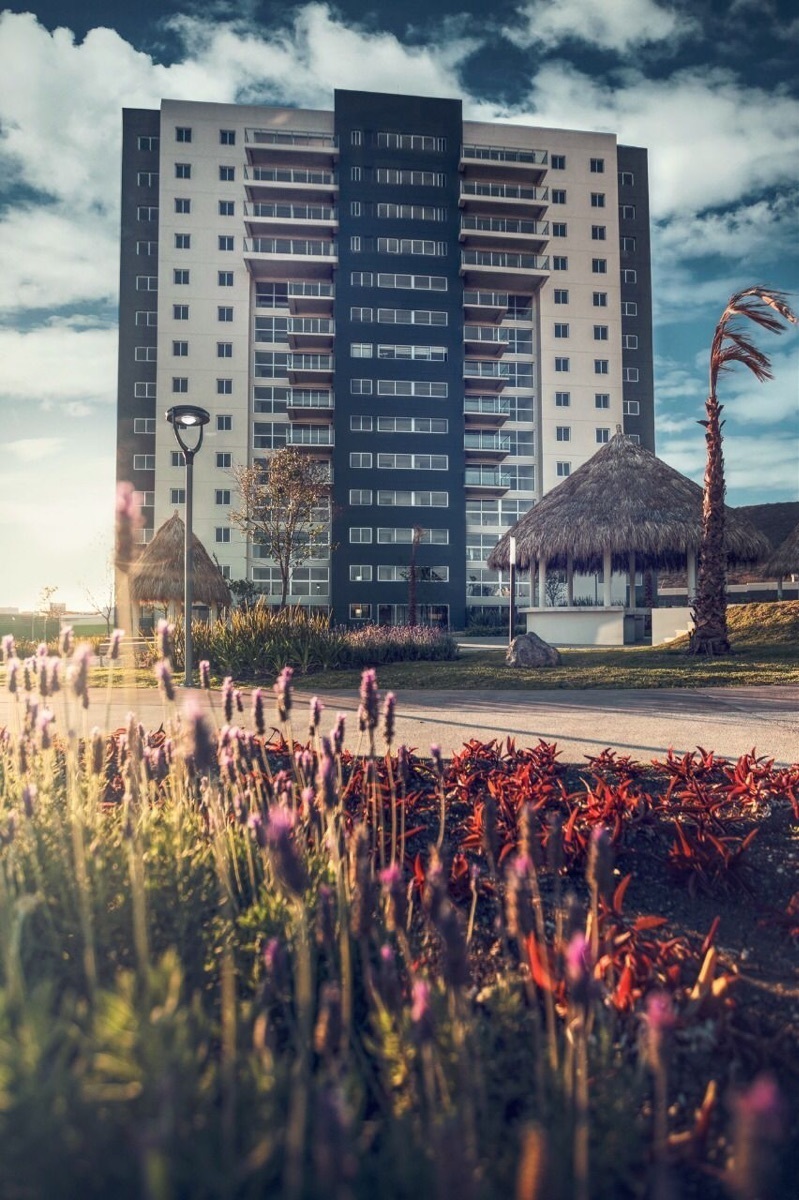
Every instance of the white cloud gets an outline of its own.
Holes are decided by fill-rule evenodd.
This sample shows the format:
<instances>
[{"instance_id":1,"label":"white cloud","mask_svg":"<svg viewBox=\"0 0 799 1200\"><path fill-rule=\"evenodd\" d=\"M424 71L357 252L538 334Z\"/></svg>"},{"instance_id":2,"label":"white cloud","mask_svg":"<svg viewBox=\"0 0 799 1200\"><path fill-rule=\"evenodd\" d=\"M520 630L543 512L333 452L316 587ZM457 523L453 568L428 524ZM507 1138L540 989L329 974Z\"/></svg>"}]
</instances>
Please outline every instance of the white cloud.
<instances>
[{"instance_id":1,"label":"white cloud","mask_svg":"<svg viewBox=\"0 0 799 1200\"><path fill-rule=\"evenodd\" d=\"M799 498L799 469L796 440L777 433L745 434L725 430L724 447L727 504L734 506L763 501L795 500ZM702 431L698 429L696 436L666 437L658 446L658 456L701 485L703 480L705 461L705 448Z\"/></svg>"},{"instance_id":2,"label":"white cloud","mask_svg":"<svg viewBox=\"0 0 799 1200\"><path fill-rule=\"evenodd\" d=\"M779 350L774 350L774 338L750 325L749 331L757 346L770 356L774 378L760 384L751 373L739 364L719 378L717 394L724 406L724 414L728 421L733 420L738 424L762 427L793 419L795 437L799 433L799 338L788 334L794 344ZM797 485L799 485L799 440L793 446Z\"/></svg>"},{"instance_id":3,"label":"white cloud","mask_svg":"<svg viewBox=\"0 0 799 1200\"><path fill-rule=\"evenodd\" d=\"M27 332L10 329L0 329L0 359L3 363L3 395L12 400L60 408L66 403L76 402L85 407L115 404L117 335L116 329L93 328L72 328L69 323L58 321Z\"/></svg>"},{"instance_id":4,"label":"white cloud","mask_svg":"<svg viewBox=\"0 0 799 1200\"><path fill-rule=\"evenodd\" d=\"M672 8L646 0L603 0L599 3L588 3L584 0L528 0L517 9L517 21L502 30L507 38L523 48L535 45L550 49L571 40L591 45L603 50L627 51L635 47L668 41L670 52L676 51L676 42L696 29L696 22Z\"/></svg>"},{"instance_id":5,"label":"white cloud","mask_svg":"<svg viewBox=\"0 0 799 1200\"><path fill-rule=\"evenodd\" d=\"M54 456L61 450L63 443L61 438L45 437L25 438L7 442L5 446L6 453L13 459L26 464L40 461Z\"/></svg>"},{"instance_id":6,"label":"white cloud","mask_svg":"<svg viewBox=\"0 0 799 1200\"><path fill-rule=\"evenodd\" d=\"M74 304L116 301L118 285L118 226L115 219L78 210L66 204L9 209L0 221L0 244L6 247L3 270L0 274L0 312L18 309L55 309Z\"/></svg>"}]
</instances>

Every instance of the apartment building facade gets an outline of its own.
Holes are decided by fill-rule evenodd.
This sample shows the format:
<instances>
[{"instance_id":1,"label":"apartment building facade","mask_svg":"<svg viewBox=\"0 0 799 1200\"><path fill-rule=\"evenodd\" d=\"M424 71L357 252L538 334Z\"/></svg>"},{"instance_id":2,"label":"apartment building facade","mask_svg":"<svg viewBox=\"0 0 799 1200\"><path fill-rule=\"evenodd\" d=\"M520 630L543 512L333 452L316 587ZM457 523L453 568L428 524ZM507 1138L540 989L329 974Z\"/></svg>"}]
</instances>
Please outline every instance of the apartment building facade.
<instances>
[{"instance_id":1,"label":"apartment building facade","mask_svg":"<svg viewBox=\"0 0 799 1200\"><path fill-rule=\"evenodd\" d=\"M419 618L461 629L469 616L506 606L507 581L486 567L487 556L503 530L611 437L617 425L654 449L647 151L618 145L612 135L463 120L460 101L337 90L333 111L163 101L160 111L124 110L123 134L117 475L135 485L143 503L145 541L185 500L182 459L163 413L175 402L199 403L212 414L205 445L195 461L194 530L229 578L248 578L275 601L281 592L277 568L231 526L228 515L237 500L232 469L290 444L330 464L329 536L292 575L291 600L331 609L336 621L401 623L407 619L410 563L415 560ZM520 581L520 602L529 597L529 583Z\"/></svg>"}]
</instances>

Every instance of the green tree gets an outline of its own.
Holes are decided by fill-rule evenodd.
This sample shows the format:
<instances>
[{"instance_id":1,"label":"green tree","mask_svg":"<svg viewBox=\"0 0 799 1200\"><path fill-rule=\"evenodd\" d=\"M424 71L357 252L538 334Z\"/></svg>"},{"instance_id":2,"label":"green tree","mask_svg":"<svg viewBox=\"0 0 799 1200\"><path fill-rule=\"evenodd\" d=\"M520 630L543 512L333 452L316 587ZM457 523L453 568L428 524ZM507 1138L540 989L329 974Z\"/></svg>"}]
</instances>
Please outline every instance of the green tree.
<instances>
[{"instance_id":1,"label":"green tree","mask_svg":"<svg viewBox=\"0 0 799 1200\"><path fill-rule=\"evenodd\" d=\"M704 485L702 524L696 599L694 605L694 626L688 653L712 655L729 654L730 646L727 629L726 554L724 545L725 491L721 414L723 407L716 398L719 375L738 361L747 367L759 382L773 378L770 360L742 330L742 320L748 320L771 333L780 334L786 329L783 321L796 323L796 317L787 303L785 293L756 286L736 293L730 299L715 330L710 353L709 388L704 425L707 451Z\"/></svg>"},{"instance_id":2,"label":"green tree","mask_svg":"<svg viewBox=\"0 0 799 1200\"><path fill-rule=\"evenodd\" d=\"M291 446L276 451L266 462L232 468L241 505L230 513L230 522L246 535L253 544L264 547L267 557L276 563L281 577L281 609L286 605L292 568L303 565L317 550L329 527L329 472L327 466Z\"/></svg>"}]
</instances>

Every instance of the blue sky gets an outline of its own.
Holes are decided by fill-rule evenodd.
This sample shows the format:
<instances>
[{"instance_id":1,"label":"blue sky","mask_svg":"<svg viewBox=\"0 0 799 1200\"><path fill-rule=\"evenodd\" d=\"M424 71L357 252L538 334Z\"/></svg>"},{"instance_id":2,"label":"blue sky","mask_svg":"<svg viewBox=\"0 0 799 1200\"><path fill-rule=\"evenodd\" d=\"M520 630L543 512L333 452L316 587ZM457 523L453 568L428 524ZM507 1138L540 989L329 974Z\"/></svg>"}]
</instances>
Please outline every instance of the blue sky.
<instances>
[{"instance_id":1,"label":"blue sky","mask_svg":"<svg viewBox=\"0 0 799 1200\"><path fill-rule=\"evenodd\" d=\"M463 97L466 117L616 132L620 141L649 148L653 239L658 454L700 482L705 448L700 427L711 331L731 292L758 282L796 293L799 288L799 118L799 18L793 0L494 0L420 0L324 3L140 0L136 3L58 1L0 15L0 401L4 442L0 480L0 605L33 605L46 585L59 587L55 599L86 608L86 594L106 592L113 496L119 157L122 106L158 107L161 97L330 107L335 86ZM732 505L799 498L799 335L759 337L772 357L776 380L762 386L740 371L724 378L728 499Z\"/></svg>"}]
</instances>

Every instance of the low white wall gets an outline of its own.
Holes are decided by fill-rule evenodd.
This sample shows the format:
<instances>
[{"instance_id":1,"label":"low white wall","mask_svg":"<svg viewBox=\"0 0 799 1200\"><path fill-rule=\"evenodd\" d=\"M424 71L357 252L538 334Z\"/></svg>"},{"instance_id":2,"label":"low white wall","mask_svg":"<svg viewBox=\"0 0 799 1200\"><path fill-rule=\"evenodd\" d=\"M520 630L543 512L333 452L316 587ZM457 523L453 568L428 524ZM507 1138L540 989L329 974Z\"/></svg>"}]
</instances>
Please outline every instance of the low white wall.
<instances>
[{"instance_id":1,"label":"low white wall","mask_svg":"<svg viewBox=\"0 0 799 1200\"><path fill-rule=\"evenodd\" d=\"M574 608L562 607L524 609L528 632L534 632L549 644L558 645L599 645L612 646L624 644L624 624L625 610L621 608L604 608L579 606Z\"/></svg>"},{"instance_id":2,"label":"low white wall","mask_svg":"<svg viewBox=\"0 0 799 1200\"><path fill-rule=\"evenodd\" d=\"M656 645L665 641L693 628L693 623L690 606L680 607L658 608L652 609L651 615L652 623L652 644Z\"/></svg>"}]
</instances>

